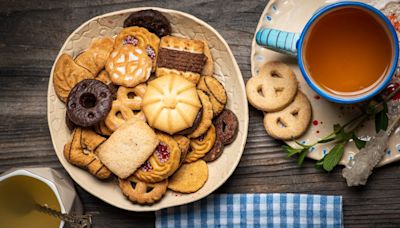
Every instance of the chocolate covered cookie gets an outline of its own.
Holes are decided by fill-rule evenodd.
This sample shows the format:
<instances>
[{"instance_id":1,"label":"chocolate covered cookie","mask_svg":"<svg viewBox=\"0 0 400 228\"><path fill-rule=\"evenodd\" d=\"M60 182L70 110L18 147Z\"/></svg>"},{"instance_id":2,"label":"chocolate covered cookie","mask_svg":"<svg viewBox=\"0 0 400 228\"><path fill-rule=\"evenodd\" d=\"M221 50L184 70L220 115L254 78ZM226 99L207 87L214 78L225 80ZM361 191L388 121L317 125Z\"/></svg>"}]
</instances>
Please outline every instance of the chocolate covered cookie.
<instances>
[{"instance_id":1,"label":"chocolate covered cookie","mask_svg":"<svg viewBox=\"0 0 400 228\"><path fill-rule=\"evenodd\" d=\"M237 118L235 114L231 111L227 109L225 109L218 117L215 122L216 130L217 134L222 140L225 145L232 143L235 139L238 133L238 125L239 123Z\"/></svg>"},{"instance_id":2,"label":"chocolate covered cookie","mask_svg":"<svg viewBox=\"0 0 400 228\"><path fill-rule=\"evenodd\" d=\"M80 82L72 89L68 97L67 102L67 114L70 120L75 124L82 127L87 127L92 126L98 123L106 117L111 108L112 100L112 94L108 86L101 82L97 80L92 79L88 79Z\"/></svg>"},{"instance_id":3,"label":"chocolate covered cookie","mask_svg":"<svg viewBox=\"0 0 400 228\"><path fill-rule=\"evenodd\" d=\"M132 13L127 19L125 19L123 27L127 27L136 26L143 27L147 29L151 32L156 34L157 36L161 37L172 34L171 33L171 28L169 20L162 14L158 11L149 9L150 10L143 10L136 12Z\"/></svg>"}]
</instances>

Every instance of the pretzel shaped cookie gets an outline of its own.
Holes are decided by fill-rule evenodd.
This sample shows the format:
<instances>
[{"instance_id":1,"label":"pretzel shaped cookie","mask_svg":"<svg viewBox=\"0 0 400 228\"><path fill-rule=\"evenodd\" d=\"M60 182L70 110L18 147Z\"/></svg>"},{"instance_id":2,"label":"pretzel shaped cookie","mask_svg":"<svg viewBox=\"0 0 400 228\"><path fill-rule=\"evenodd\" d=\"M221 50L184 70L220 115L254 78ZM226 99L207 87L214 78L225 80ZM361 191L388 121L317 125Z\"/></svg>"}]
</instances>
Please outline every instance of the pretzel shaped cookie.
<instances>
[{"instance_id":1,"label":"pretzel shaped cookie","mask_svg":"<svg viewBox=\"0 0 400 228\"><path fill-rule=\"evenodd\" d=\"M249 103L256 108L265 112L271 112L278 111L286 107L289 103L293 101L297 91L298 83L295 75L288 65L278 62L269 62L261 67L258 75L250 78L246 85L246 90Z\"/></svg>"},{"instance_id":2,"label":"pretzel shaped cookie","mask_svg":"<svg viewBox=\"0 0 400 228\"><path fill-rule=\"evenodd\" d=\"M134 174L135 177L141 180L146 182L153 183L161 181L169 177L176 171L179 166L180 162L181 151L177 142L170 136L165 134L157 133L157 136L160 142L156 148L152 155Z\"/></svg>"},{"instance_id":3,"label":"pretzel shaped cookie","mask_svg":"<svg viewBox=\"0 0 400 228\"><path fill-rule=\"evenodd\" d=\"M273 137L277 139L286 140L290 140L298 137L303 134L309 125L311 118L311 107L310 103L307 98L302 92L298 91L297 95L292 103L284 109L280 111L272 113L265 113L264 118L264 126L268 134Z\"/></svg>"},{"instance_id":4,"label":"pretzel shaped cookie","mask_svg":"<svg viewBox=\"0 0 400 228\"><path fill-rule=\"evenodd\" d=\"M141 84L133 88L128 88L121 86L118 88L117 95L117 100L113 101L113 103L110 111L105 119L105 125L112 131L116 130L123 124L128 120L136 116L145 121L145 117L141 111L141 106L142 98L145 92L146 88L146 84Z\"/></svg>"},{"instance_id":5,"label":"pretzel shaped cookie","mask_svg":"<svg viewBox=\"0 0 400 228\"><path fill-rule=\"evenodd\" d=\"M149 183L143 182L134 178L130 177L130 178L124 180L119 178L119 185L122 192L130 201L135 202L142 204L151 204L161 199L165 193L167 189L168 185L168 181L167 179L160 182L151 184Z\"/></svg>"},{"instance_id":6,"label":"pretzel shaped cookie","mask_svg":"<svg viewBox=\"0 0 400 228\"><path fill-rule=\"evenodd\" d=\"M64 147L64 156L68 162L79 167L86 169L93 175L100 179L105 179L111 176L111 172L99 159L95 153L96 149L107 139L98 135L92 131L80 128L76 128L73 132L70 140Z\"/></svg>"}]
</instances>

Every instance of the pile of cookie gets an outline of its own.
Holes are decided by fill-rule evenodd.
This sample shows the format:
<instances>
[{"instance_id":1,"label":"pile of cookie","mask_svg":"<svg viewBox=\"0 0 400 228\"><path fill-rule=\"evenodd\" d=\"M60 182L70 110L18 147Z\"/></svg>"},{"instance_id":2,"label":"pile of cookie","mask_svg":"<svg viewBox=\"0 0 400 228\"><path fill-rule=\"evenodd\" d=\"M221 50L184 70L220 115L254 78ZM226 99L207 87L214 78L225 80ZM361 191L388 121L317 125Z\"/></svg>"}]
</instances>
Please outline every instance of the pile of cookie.
<instances>
[{"instance_id":1,"label":"pile of cookie","mask_svg":"<svg viewBox=\"0 0 400 228\"><path fill-rule=\"evenodd\" d=\"M246 91L249 103L254 107L264 112L264 126L268 134L275 139L286 140L291 140L300 137L307 129L310 123L312 114L311 105L308 99L298 88L298 82L295 74L288 65L280 62L268 62L261 66L257 75L250 78L246 85Z\"/></svg>"},{"instance_id":2,"label":"pile of cookie","mask_svg":"<svg viewBox=\"0 0 400 228\"><path fill-rule=\"evenodd\" d=\"M234 141L238 132L238 119L233 112L225 108L228 99L224 87L213 75L213 61L209 47L205 41L172 36L171 24L164 15L154 10L143 10L131 14L124 22L124 29L114 38L105 37L94 39L89 48L74 58L66 54L62 54L56 63L53 77L54 89L60 100L66 103L66 123L72 132L70 140L65 144L64 153L66 160L72 164L85 169L94 176L103 180L116 175L122 192L130 201L142 204L151 204L161 199L168 189L182 193L190 193L198 191L208 179L208 162L214 161L223 153L224 147Z\"/></svg>"}]
</instances>

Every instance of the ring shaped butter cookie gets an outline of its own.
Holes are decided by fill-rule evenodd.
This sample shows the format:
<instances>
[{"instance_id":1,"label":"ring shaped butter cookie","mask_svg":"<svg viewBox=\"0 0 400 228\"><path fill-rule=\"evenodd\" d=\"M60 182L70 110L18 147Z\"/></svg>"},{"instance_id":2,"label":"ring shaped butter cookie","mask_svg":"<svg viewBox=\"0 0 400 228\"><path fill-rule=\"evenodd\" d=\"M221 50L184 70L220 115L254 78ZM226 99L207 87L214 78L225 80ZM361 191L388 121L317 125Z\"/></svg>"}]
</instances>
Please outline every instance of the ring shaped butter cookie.
<instances>
[{"instance_id":1,"label":"ring shaped butter cookie","mask_svg":"<svg viewBox=\"0 0 400 228\"><path fill-rule=\"evenodd\" d=\"M64 147L64 156L68 162L72 164L85 169L89 171L93 175L100 179L106 179L110 177L111 173L109 169L102 163L95 153L97 148L107 140L99 135L92 131L80 128L76 128L73 132L70 140Z\"/></svg>"},{"instance_id":2,"label":"ring shaped butter cookie","mask_svg":"<svg viewBox=\"0 0 400 228\"><path fill-rule=\"evenodd\" d=\"M131 177L127 179L123 180L124 179L119 179L119 185L122 192L130 201L141 204L152 204L157 201L161 199L165 193L167 189L168 184L168 180L164 180L160 182L151 184L152 183L146 183Z\"/></svg>"},{"instance_id":3,"label":"ring shaped butter cookie","mask_svg":"<svg viewBox=\"0 0 400 228\"><path fill-rule=\"evenodd\" d=\"M201 77L197 86L197 88L203 91L209 95L214 115L215 116L219 115L223 110L227 102L227 97L226 92L224 87L216 78L209 76L205 76Z\"/></svg>"},{"instance_id":4,"label":"ring shaped butter cookie","mask_svg":"<svg viewBox=\"0 0 400 228\"><path fill-rule=\"evenodd\" d=\"M124 45L114 49L114 50L110 55L106 64L106 69L109 74L111 80L114 84L123 86L128 87L134 87L139 84L147 81L151 74L152 62L143 49L132 45Z\"/></svg>"},{"instance_id":5,"label":"ring shaped butter cookie","mask_svg":"<svg viewBox=\"0 0 400 228\"><path fill-rule=\"evenodd\" d=\"M157 133L157 136L159 140L159 144L156 148L152 155L133 175L140 180L151 183L159 182L167 178L174 173L179 166L180 162L181 151L178 144L172 137L165 134Z\"/></svg>"},{"instance_id":6,"label":"ring shaped butter cookie","mask_svg":"<svg viewBox=\"0 0 400 228\"><path fill-rule=\"evenodd\" d=\"M288 65L278 62L269 62L260 67L258 75L251 77L246 84L246 91L249 103L254 107L265 112L273 112L281 110L290 104L293 100L297 92L298 84L295 74Z\"/></svg>"},{"instance_id":7,"label":"ring shaped butter cookie","mask_svg":"<svg viewBox=\"0 0 400 228\"><path fill-rule=\"evenodd\" d=\"M91 79L87 79L78 83L71 91L68 97L66 106L67 108L67 114L70 120L77 125L83 127L87 127L92 126L98 123L104 119L110 111L112 102L112 94L108 86L101 82L97 80Z\"/></svg>"},{"instance_id":8,"label":"ring shaped butter cookie","mask_svg":"<svg viewBox=\"0 0 400 228\"><path fill-rule=\"evenodd\" d=\"M199 137L203 134L208 130L212 123L213 114L212 105L209 98L203 91L199 90L197 90L198 95L200 99L202 106L203 113L202 114L201 120L197 128L187 137L191 138L195 138Z\"/></svg>"},{"instance_id":9,"label":"ring shaped butter cookie","mask_svg":"<svg viewBox=\"0 0 400 228\"><path fill-rule=\"evenodd\" d=\"M201 136L195 139L192 139L190 143L190 150L185 159L185 162L188 163L196 161L201 158L205 156L213 147L216 139L216 130L214 126L215 125L211 125L207 132Z\"/></svg>"},{"instance_id":10,"label":"ring shaped butter cookie","mask_svg":"<svg viewBox=\"0 0 400 228\"><path fill-rule=\"evenodd\" d=\"M154 34L150 32L145 28L134 26L132 27L125 28L116 36L115 41L114 48L117 48L123 45L129 44L140 48L146 51L147 55L151 58L152 62L153 70L155 70L156 62L158 53L158 49L160 42L160 38Z\"/></svg>"},{"instance_id":11,"label":"ring shaped butter cookie","mask_svg":"<svg viewBox=\"0 0 400 228\"><path fill-rule=\"evenodd\" d=\"M206 182L208 178L208 166L203 160L199 160L194 162L182 165L174 175L169 179L168 188L174 191L184 193L190 193L198 191Z\"/></svg>"},{"instance_id":12,"label":"ring shaped butter cookie","mask_svg":"<svg viewBox=\"0 0 400 228\"><path fill-rule=\"evenodd\" d=\"M272 137L277 139L286 140L290 140L296 138L300 136L305 132L309 125L311 118L312 111L310 103L306 96L302 92L298 91L297 95L292 103L284 109L280 111L271 113L265 113L264 118L264 126L268 134Z\"/></svg>"},{"instance_id":13,"label":"ring shaped butter cookie","mask_svg":"<svg viewBox=\"0 0 400 228\"><path fill-rule=\"evenodd\" d=\"M143 27L147 29L149 31L156 34L157 36L162 37L168 35L170 35L172 30L170 24L169 20L161 13L155 10L150 9L148 10L143 10L132 13L127 19L125 19L123 27L130 27L134 26Z\"/></svg>"}]
</instances>

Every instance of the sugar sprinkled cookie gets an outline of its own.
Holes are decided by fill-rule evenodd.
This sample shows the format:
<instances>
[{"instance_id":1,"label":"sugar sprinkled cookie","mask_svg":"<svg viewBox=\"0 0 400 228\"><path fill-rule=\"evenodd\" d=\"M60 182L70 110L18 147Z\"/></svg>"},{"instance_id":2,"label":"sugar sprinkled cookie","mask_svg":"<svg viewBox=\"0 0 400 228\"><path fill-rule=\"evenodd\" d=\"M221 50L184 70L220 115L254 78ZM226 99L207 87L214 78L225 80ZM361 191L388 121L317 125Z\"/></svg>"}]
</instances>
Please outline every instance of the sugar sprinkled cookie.
<instances>
[{"instance_id":1,"label":"sugar sprinkled cookie","mask_svg":"<svg viewBox=\"0 0 400 228\"><path fill-rule=\"evenodd\" d=\"M264 118L264 126L268 134L272 137L278 139L285 140L289 140L294 139L300 136L305 132L309 125L311 118L312 111L310 102L307 98L302 92L298 91L297 95L292 103L284 109L280 111L271 113L265 113Z\"/></svg>"},{"instance_id":2,"label":"sugar sprinkled cookie","mask_svg":"<svg viewBox=\"0 0 400 228\"><path fill-rule=\"evenodd\" d=\"M251 77L246 84L246 91L249 103L254 107L265 112L271 112L278 111L284 108L292 102L297 92L298 83L295 75L288 65L280 62L269 62L260 67L258 75Z\"/></svg>"},{"instance_id":3,"label":"sugar sprinkled cookie","mask_svg":"<svg viewBox=\"0 0 400 228\"><path fill-rule=\"evenodd\" d=\"M184 164L180 167L176 173L169 179L168 188L174 191L184 193L190 193L198 191L206 182L208 178L208 166L203 160L199 160L192 163Z\"/></svg>"}]
</instances>

